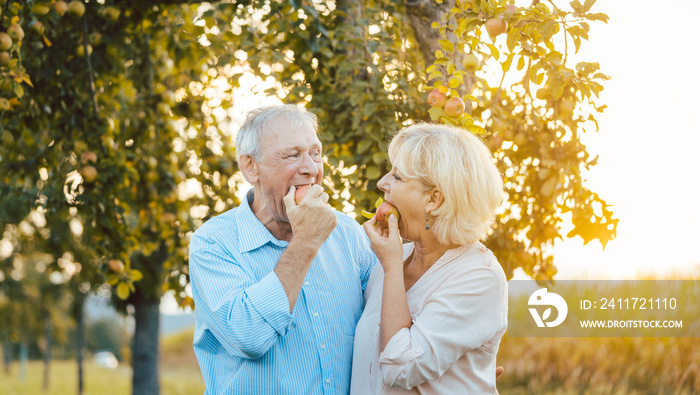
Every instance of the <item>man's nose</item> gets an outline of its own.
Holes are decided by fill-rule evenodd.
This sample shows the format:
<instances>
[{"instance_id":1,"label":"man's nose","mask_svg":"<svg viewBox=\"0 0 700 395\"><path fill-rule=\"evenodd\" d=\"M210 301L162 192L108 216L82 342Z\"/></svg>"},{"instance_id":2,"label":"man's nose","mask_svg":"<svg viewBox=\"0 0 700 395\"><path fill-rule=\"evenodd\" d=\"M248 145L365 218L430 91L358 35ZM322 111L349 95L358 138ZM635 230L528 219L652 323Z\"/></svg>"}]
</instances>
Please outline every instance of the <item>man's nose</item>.
<instances>
[{"instance_id":1,"label":"man's nose","mask_svg":"<svg viewBox=\"0 0 700 395\"><path fill-rule=\"evenodd\" d=\"M302 162L298 171L303 174L307 174L315 177L318 173L318 168L316 162L312 159L310 155L306 154L302 154Z\"/></svg>"}]
</instances>

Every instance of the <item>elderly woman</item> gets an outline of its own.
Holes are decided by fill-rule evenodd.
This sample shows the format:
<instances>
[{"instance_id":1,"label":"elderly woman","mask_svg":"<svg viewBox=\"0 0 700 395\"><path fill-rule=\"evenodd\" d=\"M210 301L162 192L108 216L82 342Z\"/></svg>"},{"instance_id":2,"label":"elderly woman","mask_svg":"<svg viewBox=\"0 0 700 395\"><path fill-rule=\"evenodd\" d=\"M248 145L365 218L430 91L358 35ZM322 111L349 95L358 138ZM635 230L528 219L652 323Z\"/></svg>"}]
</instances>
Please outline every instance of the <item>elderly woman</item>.
<instances>
[{"instance_id":1,"label":"elderly woman","mask_svg":"<svg viewBox=\"0 0 700 395\"><path fill-rule=\"evenodd\" d=\"M503 270L493 254L480 241L486 237L503 196L503 182L489 151L477 137L459 128L430 124L418 124L403 129L394 137L389 147L392 170L379 181L378 186L385 194L385 200L397 207L401 217L390 216L387 228L383 228L374 218L363 225L372 247L381 264L374 267L365 294L366 305L355 332L351 389L351 394L496 394L496 355L507 324L507 284ZM411 242L402 245L402 238Z\"/></svg>"}]
</instances>

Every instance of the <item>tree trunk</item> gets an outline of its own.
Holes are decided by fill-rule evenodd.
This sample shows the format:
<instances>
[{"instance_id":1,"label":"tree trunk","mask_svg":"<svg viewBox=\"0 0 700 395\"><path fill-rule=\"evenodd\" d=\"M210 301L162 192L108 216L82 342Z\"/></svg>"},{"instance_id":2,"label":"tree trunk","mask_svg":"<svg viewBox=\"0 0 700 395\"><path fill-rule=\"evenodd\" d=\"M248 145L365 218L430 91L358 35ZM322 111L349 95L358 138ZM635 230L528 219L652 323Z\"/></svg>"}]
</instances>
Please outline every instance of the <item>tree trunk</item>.
<instances>
[{"instance_id":1,"label":"tree trunk","mask_svg":"<svg viewBox=\"0 0 700 395\"><path fill-rule=\"evenodd\" d=\"M3 354L4 370L5 374L9 376L11 372L10 373L11 368L12 358L13 351L12 350L13 344L9 341L5 341L3 344Z\"/></svg>"},{"instance_id":2,"label":"tree trunk","mask_svg":"<svg viewBox=\"0 0 700 395\"><path fill-rule=\"evenodd\" d=\"M19 355L19 378L20 382L26 382L27 372L28 350L28 344L23 340L20 344Z\"/></svg>"},{"instance_id":3,"label":"tree trunk","mask_svg":"<svg viewBox=\"0 0 700 395\"><path fill-rule=\"evenodd\" d=\"M84 387L83 360L83 352L85 340L84 304L85 300L85 295L81 292L77 290L73 306L73 312L72 310L73 317L76 323L76 360L78 373L77 394L82 395Z\"/></svg>"},{"instance_id":4,"label":"tree trunk","mask_svg":"<svg viewBox=\"0 0 700 395\"><path fill-rule=\"evenodd\" d=\"M132 393L135 395L140 394L159 395L159 330L160 324L159 301L147 301L139 298L134 301L135 327L132 349L133 380L132 384L133 386Z\"/></svg>"},{"instance_id":5,"label":"tree trunk","mask_svg":"<svg viewBox=\"0 0 700 395\"><path fill-rule=\"evenodd\" d=\"M48 393L49 388L50 372L51 353L52 345L52 327L51 316L49 311L44 311L44 316L45 342L46 344L44 354L44 371L43 378L42 389L44 393Z\"/></svg>"},{"instance_id":6,"label":"tree trunk","mask_svg":"<svg viewBox=\"0 0 700 395\"><path fill-rule=\"evenodd\" d=\"M449 11L454 5L455 0L447 0L440 4L433 0L405 0L406 12L408 16L426 66L433 64L435 60L435 51L441 48L438 42L440 37L438 29L433 29L430 25L434 22L440 22L442 15Z\"/></svg>"}]
</instances>

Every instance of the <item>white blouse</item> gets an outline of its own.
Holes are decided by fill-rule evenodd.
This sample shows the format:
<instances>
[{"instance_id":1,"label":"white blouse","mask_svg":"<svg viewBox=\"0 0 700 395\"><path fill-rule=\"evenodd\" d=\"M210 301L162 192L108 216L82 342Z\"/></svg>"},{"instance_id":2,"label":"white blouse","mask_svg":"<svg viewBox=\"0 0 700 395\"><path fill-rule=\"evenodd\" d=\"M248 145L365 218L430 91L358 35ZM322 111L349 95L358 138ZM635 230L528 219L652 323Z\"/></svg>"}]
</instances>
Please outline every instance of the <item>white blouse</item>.
<instances>
[{"instance_id":1,"label":"white blouse","mask_svg":"<svg viewBox=\"0 0 700 395\"><path fill-rule=\"evenodd\" d=\"M478 242L447 251L406 293L413 324L410 328L403 328L392 337L384 351L380 350L380 322L384 273L380 263L374 266L365 294L365 307L355 331L351 387L351 394L365 395L376 394L496 394L496 357L500 341L507 328L507 282L503 270L491 251ZM404 260L413 252L413 243L404 244Z\"/></svg>"}]
</instances>

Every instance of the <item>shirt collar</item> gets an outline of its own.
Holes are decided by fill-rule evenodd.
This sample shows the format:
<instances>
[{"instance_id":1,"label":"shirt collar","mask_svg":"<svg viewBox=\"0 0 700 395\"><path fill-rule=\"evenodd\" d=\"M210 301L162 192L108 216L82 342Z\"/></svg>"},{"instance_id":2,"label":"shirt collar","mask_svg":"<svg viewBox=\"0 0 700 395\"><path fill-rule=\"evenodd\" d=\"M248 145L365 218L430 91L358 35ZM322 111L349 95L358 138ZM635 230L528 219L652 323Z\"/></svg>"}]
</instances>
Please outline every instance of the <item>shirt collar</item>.
<instances>
[{"instance_id":1,"label":"shirt collar","mask_svg":"<svg viewBox=\"0 0 700 395\"><path fill-rule=\"evenodd\" d=\"M250 206L253 200L254 194L254 189L250 189L245 195L244 198L239 206L238 213L236 220L239 231L240 251L242 253L249 252L258 248L270 242L281 247L286 247L289 243L285 241L277 240L254 214Z\"/></svg>"}]
</instances>

